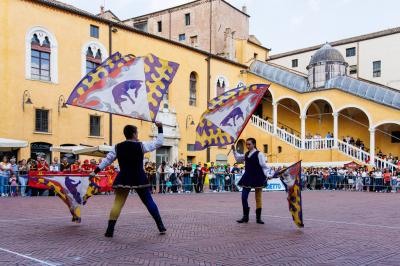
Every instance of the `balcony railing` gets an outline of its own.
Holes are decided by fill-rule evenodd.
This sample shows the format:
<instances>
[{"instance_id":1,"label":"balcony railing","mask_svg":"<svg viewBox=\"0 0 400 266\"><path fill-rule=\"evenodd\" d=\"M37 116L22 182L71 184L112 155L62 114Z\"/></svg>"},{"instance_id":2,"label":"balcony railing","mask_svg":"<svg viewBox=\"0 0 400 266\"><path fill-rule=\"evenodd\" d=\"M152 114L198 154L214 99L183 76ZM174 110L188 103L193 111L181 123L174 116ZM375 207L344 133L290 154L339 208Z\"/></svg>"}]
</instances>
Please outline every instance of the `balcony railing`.
<instances>
[{"instance_id":1,"label":"balcony railing","mask_svg":"<svg viewBox=\"0 0 400 266\"><path fill-rule=\"evenodd\" d=\"M326 138L322 139L306 139L305 142L304 148L307 150L318 150L331 149L334 145L334 139L332 138Z\"/></svg>"},{"instance_id":2,"label":"balcony railing","mask_svg":"<svg viewBox=\"0 0 400 266\"><path fill-rule=\"evenodd\" d=\"M370 159L370 155L369 153L354 146L349 144L349 143L338 140L338 150L353 158L361 162L368 163L369 163Z\"/></svg>"},{"instance_id":3,"label":"balcony railing","mask_svg":"<svg viewBox=\"0 0 400 266\"><path fill-rule=\"evenodd\" d=\"M272 124L266 120L259 118L261 117L255 116L253 115L251 118L251 123L256 126L262 129L267 132L271 133L272 134L274 133L273 126L273 124Z\"/></svg>"},{"instance_id":4,"label":"balcony railing","mask_svg":"<svg viewBox=\"0 0 400 266\"><path fill-rule=\"evenodd\" d=\"M302 148L302 142L300 138L290 133L285 130L278 128L277 129L277 136L282 140L291 145L296 147L297 148Z\"/></svg>"},{"instance_id":5,"label":"balcony railing","mask_svg":"<svg viewBox=\"0 0 400 266\"><path fill-rule=\"evenodd\" d=\"M379 158L375 158L375 167L382 169L387 169L391 171L393 171L397 169L398 168L395 164L391 163L384 159Z\"/></svg>"},{"instance_id":6,"label":"balcony railing","mask_svg":"<svg viewBox=\"0 0 400 266\"><path fill-rule=\"evenodd\" d=\"M319 150L330 149L334 148L335 140L334 138L314 139L304 139L304 147L302 144L302 139L280 128L277 128L276 131L277 137L283 141L299 149L312 150ZM370 154L363 150L340 140L337 140L338 146L339 151L354 159L364 163L370 163ZM270 134L274 134L274 128L272 123L261 118L256 116L252 116L251 123L255 126ZM386 168L392 171L398 168L396 165L387 161L387 160L379 158L375 158L374 163L376 167L382 169Z\"/></svg>"}]
</instances>

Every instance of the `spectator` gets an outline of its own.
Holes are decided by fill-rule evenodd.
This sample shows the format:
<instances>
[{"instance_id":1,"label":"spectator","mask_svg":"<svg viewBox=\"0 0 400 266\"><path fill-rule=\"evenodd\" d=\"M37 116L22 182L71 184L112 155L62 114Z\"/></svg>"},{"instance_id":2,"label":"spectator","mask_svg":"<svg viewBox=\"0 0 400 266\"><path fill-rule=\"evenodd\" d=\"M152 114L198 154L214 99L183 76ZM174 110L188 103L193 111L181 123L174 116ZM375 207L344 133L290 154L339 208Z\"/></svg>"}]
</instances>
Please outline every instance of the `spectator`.
<instances>
[{"instance_id":1,"label":"spectator","mask_svg":"<svg viewBox=\"0 0 400 266\"><path fill-rule=\"evenodd\" d=\"M383 174L383 178L385 190L386 192L390 192L391 190L391 173L386 169L385 169Z\"/></svg>"},{"instance_id":2,"label":"spectator","mask_svg":"<svg viewBox=\"0 0 400 266\"><path fill-rule=\"evenodd\" d=\"M28 173L29 169L28 168L27 161L24 159L20 161L18 168L19 175L18 176L18 180L21 187L20 188L20 192L22 197L25 197L26 195L26 191L28 180Z\"/></svg>"},{"instance_id":3,"label":"spectator","mask_svg":"<svg viewBox=\"0 0 400 266\"><path fill-rule=\"evenodd\" d=\"M400 178L400 171L399 173L395 171L394 171L391 176L391 190L392 192L396 192L397 188L396 190L397 184L397 180L398 174Z\"/></svg>"},{"instance_id":4,"label":"spectator","mask_svg":"<svg viewBox=\"0 0 400 266\"><path fill-rule=\"evenodd\" d=\"M10 196L15 197L17 196L17 185L18 187L17 181L17 177L15 172L12 172L9 180L10 186Z\"/></svg>"},{"instance_id":5,"label":"spectator","mask_svg":"<svg viewBox=\"0 0 400 266\"><path fill-rule=\"evenodd\" d=\"M192 168L190 163L188 163L186 167L182 167L183 173L183 181L184 191L185 193L189 193L192 192L192 180L191 176Z\"/></svg>"},{"instance_id":6,"label":"spectator","mask_svg":"<svg viewBox=\"0 0 400 266\"><path fill-rule=\"evenodd\" d=\"M216 181L215 185L216 189L218 192L222 192L225 191L225 180L226 170L224 165L218 165L216 169Z\"/></svg>"},{"instance_id":7,"label":"spectator","mask_svg":"<svg viewBox=\"0 0 400 266\"><path fill-rule=\"evenodd\" d=\"M164 160L161 165L159 167L157 171L159 178L159 193L165 193L165 189L166 175L166 163Z\"/></svg>"},{"instance_id":8,"label":"spectator","mask_svg":"<svg viewBox=\"0 0 400 266\"><path fill-rule=\"evenodd\" d=\"M77 160L70 166L71 170L70 168L71 172L72 172L76 173L81 171L81 162L78 160Z\"/></svg>"},{"instance_id":9,"label":"spectator","mask_svg":"<svg viewBox=\"0 0 400 266\"><path fill-rule=\"evenodd\" d=\"M90 164L89 165L89 160L86 159L81 167L81 170L86 173L88 173L92 172L92 168Z\"/></svg>"},{"instance_id":10,"label":"spectator","mask_svg":"<svg viewBox=\"0 0 400 266\"><path fill-rule=\"evenodd\" d=\"M11 165L8 161L8 158L5 156L4 155L3 160L0 164L0 196L2 197L6 197L8 192L8 181L10 177L11 171Z\"/></svg>"},{"instance_id":11,"label":"spectator","mask_svg":"<svg viewBox=\"0 0 400 266\"><path fill-rule=\"evenodd\" d=\"M209 186L210 190L213 190L211 191L216 192L216 186L215 169L214 162L211 162L211 164L208 170L209 174L208 173L209 179Z\"/></svg>"},{"instance_id":12,"label":"spectator","mask_svg":"<svg viewBox=\"0 0 400 266\"><path fill-rule=\"evenodd\" d=\"M201 164L202 163L198 163L194 171L193 175L195 182L195 189L196 193L200 193L203 192L203 174Z\"/></svg>"},{"instance_id":13,"label":"spectator","mask_svg":"<svg viewBox=\"0 0 400 266\"><path fill-rule=\"evenodd\" d=\"M374 172L375 189L376 192L382 192L383 180L383 175L381 171L381 170L378 169L378 170Z\"/></svg>"},{"instance_id":14,"label":"spectator","mask_svg":"<svg viewBox=\"0 0 400 266\"><path fill-rule=\"evenodd\" d=\"M360 172L357 173L356 186L356 191L362 192L363 190L363 178Z\"/></svg>"},{"instance_id":15,"label":"spectator","mask_svg":"<svg viewBox=\"0 0 400 266\"><path fill-rule=\"evenodd\" d=\"M38 163L37 164L37 170L40 171L49 171L49 166L45 159L46 158L44 158L40 156L38 156L37 159Z\"/></svg>"},{"instance_id":16,"label":"spectator","mask_svg":"<svg viewBox=\"0 0 400 266\"><path fill-rule=\"evenodd\" d=\"M70 171L70 165L68 161L68 158L66 157L65 156L62 160L62 162L60 166L60 171Z\"/></svg>"},{"instance_id":17,"label":"spectator","mask_svg":"<svg viewBox=\"0 0 400 266\"><path fill-rule=\"evenodd\" d=\"M56 156L53 160L53 161L50 166L50 171L55 172L59 172L60 170L60 165L59 161L57 157Z\"/></svg>"}]
</instances>

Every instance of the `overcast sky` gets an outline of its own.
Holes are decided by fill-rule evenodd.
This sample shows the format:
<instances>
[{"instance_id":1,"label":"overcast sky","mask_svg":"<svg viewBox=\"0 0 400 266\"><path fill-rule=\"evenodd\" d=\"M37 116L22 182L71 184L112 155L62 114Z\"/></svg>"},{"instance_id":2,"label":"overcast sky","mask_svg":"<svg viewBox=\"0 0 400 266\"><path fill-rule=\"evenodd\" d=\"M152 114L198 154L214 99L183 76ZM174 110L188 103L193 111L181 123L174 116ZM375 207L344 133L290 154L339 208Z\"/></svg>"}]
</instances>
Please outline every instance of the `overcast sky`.
<instances>
[{"instance_id":1,"label":"overcast sky","mask_svg":"<svg viewBox=\"0 0 400 266\"><path fill-rule=\"evenodd\" d=\"M254 34L266 47L272 48L271 54L287 51L358 35L400 26L400 0L282 0L227 0L232 4L240 9L245 3L250 17L250 34ZM105 5L105 9L110 9L121 19L126 19L188 2L187 0L60 0L92 13L99 13L100 5Z\"/></svg>"}]
</instances>

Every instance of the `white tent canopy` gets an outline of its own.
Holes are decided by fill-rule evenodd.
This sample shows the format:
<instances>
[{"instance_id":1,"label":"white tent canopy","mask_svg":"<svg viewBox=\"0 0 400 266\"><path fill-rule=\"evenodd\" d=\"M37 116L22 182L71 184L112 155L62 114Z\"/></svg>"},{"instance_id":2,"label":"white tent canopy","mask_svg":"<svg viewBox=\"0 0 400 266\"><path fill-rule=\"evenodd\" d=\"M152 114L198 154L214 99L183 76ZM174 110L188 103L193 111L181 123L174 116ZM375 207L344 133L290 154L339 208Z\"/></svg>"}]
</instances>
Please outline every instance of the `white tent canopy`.
<instances>
[{"instance_id":1,"label":"white tent canopy","mask_svg":"<svg viewBox=\"0 0 400 266\"><path fill-rule=\"evenodd\" d=\"M15 148L23 148L28 146L28 142L27 141L11 139L4 138L0 138L0 150L11 150Z\"/></svg>"},{"instance_id":2,"label":"white tent canopy","mask_svg":"<svg viewBox=\"0 0 400 266\"><path fill-rule=\"evenodd\" d=\"M77 146L67 146L51 147L51 150L54 152L69 153L77 155L85 155L99 157L103 157L109 152L112 150L112 147L107 145L101 145L92 147L90 146L84 146L81 145Z\"/></svg>"},{"instance_id":3,"label":"white tent canopy","mask_svg":"<svg viewBox=\"0 0 400 266\"><path fill-rule=\"evenodd\" d=\"M86 155L90 156L103 157L109 152L112 150L112 147L108 145L98 145L100 146L89 147L85 147L81 149L75 151L74 154L81 155Z\"/></svg>"},{"instance_id":4,"label":"white tent canopy","mask_svg":"<svg viewBox=\"0 0 400 266\"><path fill-rule=\"evenodd\" d=\"M50 148L50 150L54 152L69 153L74 154L75 152L76 151L87 147L84 146L55 146Z\"/></svg>"}]
</instances>

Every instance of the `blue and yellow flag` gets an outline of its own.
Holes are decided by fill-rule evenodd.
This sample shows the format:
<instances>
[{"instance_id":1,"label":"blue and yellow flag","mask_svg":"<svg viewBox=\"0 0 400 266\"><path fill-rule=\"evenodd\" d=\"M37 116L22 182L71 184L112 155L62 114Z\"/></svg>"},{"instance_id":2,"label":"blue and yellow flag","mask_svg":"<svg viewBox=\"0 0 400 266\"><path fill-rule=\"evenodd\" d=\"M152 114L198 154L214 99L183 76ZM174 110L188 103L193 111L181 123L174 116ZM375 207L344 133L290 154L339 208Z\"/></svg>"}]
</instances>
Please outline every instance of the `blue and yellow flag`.
<instances>
[{"instance_id":1,"label":"blue and yellow flag","mask_svg":"<svg viewBox=\"0 0 400 266\"><path fill-rule=\"evenodd\" d=\"M264 95L270 86L266 84L252 84L254 85L240 87L230 90L219 96L211 100L208 104L208 108L202 115L199 123L196 129L196 135L195 150L202 150L211 146L225 146L234 143L241 133Z\"/></svg>"},{"instance_id":2,"label":"blue and yellow flag","mask_svg":"<svg viewBox=\"0 0 400 266\"><path fill-rule=\"evenodd\" d=\"M130 117L150 121L155 121L161 102L169 87L177 71L179 64L162 59L152 54L141 57L136 57L132 55L123 56L118 52L111 56L95 69L87 74L77 85L72 92L67 102L67 104L91 109Z\"/></svg>"},{"instance_id":3,"label":"blue and yellow flag","mask_svg":"<svg viewBox=\"0 0 400 266\"><path fill-rule=\"evenodd\" d=\"M285 187L287 194L287 198L290 212L292 216L294 223L300 228L304 227L303 220L302 202L301 191L302 187L301 180L301 161L300 161L282 170L275 174L276 177L280 177Z\"/></svg>"}]
</instances>

